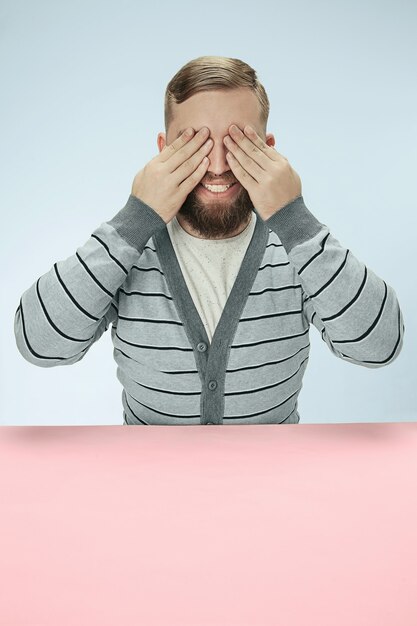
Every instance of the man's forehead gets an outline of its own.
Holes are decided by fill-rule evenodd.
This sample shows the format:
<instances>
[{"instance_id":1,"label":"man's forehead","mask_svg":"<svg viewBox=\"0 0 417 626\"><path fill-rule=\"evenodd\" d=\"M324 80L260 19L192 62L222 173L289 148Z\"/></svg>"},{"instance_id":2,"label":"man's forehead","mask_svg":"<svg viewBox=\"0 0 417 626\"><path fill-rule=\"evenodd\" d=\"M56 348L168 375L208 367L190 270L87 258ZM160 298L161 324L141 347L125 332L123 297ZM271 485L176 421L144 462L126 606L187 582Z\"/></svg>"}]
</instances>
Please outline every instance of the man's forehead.
<instances>
[{"instance_id":1,"label":"man's forehead","mask_svg":"<svg viewBox=\"0 0 417 626\"><path fill-rule=\"evenodd\" d=\"M197 132L204 126L208 128L212 136L224 136L228 134L230 125L234 124L242 130L248 124L257 130L261 132L262 120L259 101L253 91L245 87L230 89L211 89L199 91L182 103L173 103L173 110L176 120L176 139L190 126ZM207 110L207 116L201 113Z\"/></svg>"}]
</instances>

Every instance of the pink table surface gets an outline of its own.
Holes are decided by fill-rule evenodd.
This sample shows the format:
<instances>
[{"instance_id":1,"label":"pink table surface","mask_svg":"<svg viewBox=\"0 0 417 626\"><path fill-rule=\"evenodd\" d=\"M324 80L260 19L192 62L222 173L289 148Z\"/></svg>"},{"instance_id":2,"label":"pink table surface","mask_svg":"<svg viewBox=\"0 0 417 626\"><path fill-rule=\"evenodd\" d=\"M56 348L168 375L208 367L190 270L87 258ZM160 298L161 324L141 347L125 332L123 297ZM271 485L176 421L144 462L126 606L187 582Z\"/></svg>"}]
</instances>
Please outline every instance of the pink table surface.
<instances>
[{"instance_id":1,"label":"pink table surface","mask_svg":"<svg viewBox=\"0 0 417 626\"><path fill-rule=\"evenodd\" d=\"M417 626L417 423L353 423L237 426L23 426L0 427L0 626L162 625L167 626Z\"/></svg>"}]
</instances>

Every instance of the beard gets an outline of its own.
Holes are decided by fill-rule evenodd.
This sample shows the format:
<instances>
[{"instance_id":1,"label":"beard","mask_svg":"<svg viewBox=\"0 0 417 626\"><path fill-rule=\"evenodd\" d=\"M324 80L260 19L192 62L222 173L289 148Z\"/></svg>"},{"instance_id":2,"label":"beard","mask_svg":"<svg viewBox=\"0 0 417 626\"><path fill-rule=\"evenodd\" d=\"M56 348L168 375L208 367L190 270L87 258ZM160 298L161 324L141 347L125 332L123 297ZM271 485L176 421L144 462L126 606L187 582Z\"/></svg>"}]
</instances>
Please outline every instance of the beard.
<instances>
[{"instance_id":1,"label":"beard","mask_svg":"<svg viewBox=\"0 0 417 626\"><path fill-rule=\"evenodd\" d=\"M211 239L217 239L231 237L243 225L249 223L253 209L253 205L247 190L242 186L231 199L226 198L221 200L204 198L202 194L197 191L199 184L189 194L178 212L194 231L198 232L202 238Z\"/></svg>"}]
</instances>

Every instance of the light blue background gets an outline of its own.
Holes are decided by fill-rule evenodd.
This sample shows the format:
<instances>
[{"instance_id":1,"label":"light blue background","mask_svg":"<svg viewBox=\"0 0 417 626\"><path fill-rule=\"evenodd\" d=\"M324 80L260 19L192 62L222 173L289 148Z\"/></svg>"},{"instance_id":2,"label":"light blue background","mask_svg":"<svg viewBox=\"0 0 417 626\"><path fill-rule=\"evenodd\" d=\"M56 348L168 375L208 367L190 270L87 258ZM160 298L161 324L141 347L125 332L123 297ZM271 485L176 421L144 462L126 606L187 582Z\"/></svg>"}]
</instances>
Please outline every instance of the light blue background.
<instances>
[{"instance_id":1,"label":"light blue background","mask_svg":"<svg viewBox=\"0 0 417 626\"><path fill-rule=\"evenodd\" d=\"M255 68L272 104L267 131L275 134L277 151L285 155L300 176L305 204L344 246L395 289L403 312L406 330L403 351L395 362L384 368L370 369L343 362L331 353L313 325L310 330L311 354L299 400L300 423L417 421L415 348L417 344L416 252L417 88L417 3L403 0L362 2L262 1L195 2L75 1L2 1L0 6L1 86L0 110L1 130L2 305L1 310L1 424L122 424L121 385L117 379L109 328L81 362L67 367L39 368L25 361L16 348L13 329L15 311L22 293L57 261L74 254L99 224L112 218L126 203L134 176L157 152L157 132L164 132L163 101L166 85L184 63L203 54L238 57Z\"/></svg>"}]
</instances>

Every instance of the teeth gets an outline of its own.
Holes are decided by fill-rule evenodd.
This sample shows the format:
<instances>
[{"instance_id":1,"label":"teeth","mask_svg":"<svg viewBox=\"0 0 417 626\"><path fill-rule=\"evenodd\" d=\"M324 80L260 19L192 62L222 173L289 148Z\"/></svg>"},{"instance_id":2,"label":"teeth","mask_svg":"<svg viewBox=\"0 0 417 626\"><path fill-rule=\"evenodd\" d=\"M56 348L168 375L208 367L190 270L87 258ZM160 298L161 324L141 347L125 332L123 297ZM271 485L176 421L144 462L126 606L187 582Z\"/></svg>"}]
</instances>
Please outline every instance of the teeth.
<instances>
[{"instance_id":1,"label":"teeth","mask_svg":"<svg viewBox=\"0 0 417 626\"><path fill-rule=\"evenodd\" d=\"M227 190L228 188L232 186L232 184L228 184L230 185L203 185L204 187L212 192L223 192Z\"/></svg>"}]
</instances>

